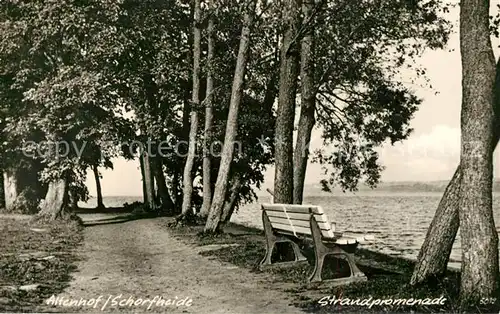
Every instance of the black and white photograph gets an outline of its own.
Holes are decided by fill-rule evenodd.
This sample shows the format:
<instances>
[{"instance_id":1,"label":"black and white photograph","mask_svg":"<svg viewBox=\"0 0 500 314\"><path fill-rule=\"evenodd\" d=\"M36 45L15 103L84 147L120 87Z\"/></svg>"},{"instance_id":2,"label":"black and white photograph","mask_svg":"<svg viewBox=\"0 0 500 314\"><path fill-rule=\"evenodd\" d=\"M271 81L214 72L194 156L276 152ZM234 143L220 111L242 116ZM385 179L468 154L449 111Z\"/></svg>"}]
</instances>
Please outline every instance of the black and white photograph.
<instances>
[{"instance_id":1,"label":"black and white photograph","mask_svg":"<svg viewBox=\"0 0 500 314\"><path fill-rule=\"evenodd\" d=\"M500 313L499 239L500 221L500 154L495 150L500 138L500 2L487 0L0 0L0 287L0 313L225 313L230 314L319 313Z\"/></svg>"}]
</instances>

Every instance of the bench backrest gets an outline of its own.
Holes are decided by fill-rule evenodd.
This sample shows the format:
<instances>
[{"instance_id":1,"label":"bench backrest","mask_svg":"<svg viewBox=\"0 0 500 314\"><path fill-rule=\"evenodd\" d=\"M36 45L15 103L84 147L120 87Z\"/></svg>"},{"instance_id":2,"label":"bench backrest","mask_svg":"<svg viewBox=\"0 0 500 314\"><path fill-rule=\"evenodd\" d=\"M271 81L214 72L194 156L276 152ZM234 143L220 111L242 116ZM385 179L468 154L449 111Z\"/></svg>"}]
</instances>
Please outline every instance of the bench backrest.
<instances>
[{"instance_id":1,"label":"bench backrest","mask_svg":"<svg viewBox=\"0 0 500 314\"><path fill-rule=\"evenodd\" d=\"M277 204L262 204L261 208L266 214L270 222L273 229L294 235L308 236L312 235L310 224L310 219L312 213L321 231L323 238L331 239L335 238L334 232L326 214L325 214L321 206L305 205Z\"/></svg>"}]
</instances>

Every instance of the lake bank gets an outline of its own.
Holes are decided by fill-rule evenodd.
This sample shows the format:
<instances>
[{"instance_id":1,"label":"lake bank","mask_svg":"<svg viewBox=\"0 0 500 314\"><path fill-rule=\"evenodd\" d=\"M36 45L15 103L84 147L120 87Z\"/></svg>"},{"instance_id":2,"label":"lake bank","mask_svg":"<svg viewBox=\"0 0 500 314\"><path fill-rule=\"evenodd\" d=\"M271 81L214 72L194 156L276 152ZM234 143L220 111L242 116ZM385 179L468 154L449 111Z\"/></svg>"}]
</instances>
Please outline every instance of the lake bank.
<instances>
[{"instance_id":1,"label":"lake bank","mask_svg":"<svg viewBox=\"0 0 500 314\"><path fill-rule=\"evenodd\" d=\"M332 193L319 193L316 190L316 194L306 196L304 202L322 206L331 221L335 222L339 231L355 234L372 234L378 240L366 247L370 250L397 257L402 257L415 260L425 238L428 227L431 222L442 195L438 192L421 192L417 193L399 192L385 192L365 191L354 194ZM258 202L241 206L231 219L231 222L262 229L262 223L260 211L260 203L272 202L269 195L259 195ZM450 255L450 267L460 268L461 253L460 246L461 240L458 234ZM141 201L141 197L118 197L104 197L105 205L109 207L118 207L127 202ZM493 206L497 230L500 230L500 194L495 192ZM81 206L90 207L95 207L95 199L91 199L87 204L81 204Z\"/></svg>"},{"instance_id":2,"label":"lake bank","mask_svg":"<svg viewBox=\"0 0 500 314\"><path fill-rule=\"evenodd\" d=\"M337 287L327 284L311 284L306 281L313 268L309 257L309 264L300 264L284 268L273 268L260 271L258 265L264 255L265 249L265 240L262 230L231 223L224 234L214 237L203 237L198 235L204 226L169 227L173 219L168 217L151 218L122 214L94 214L90 211L94 219L86 219L90 237L99 238L100 245L90 252L91 260L103 262L91 264L86 263L80 267L85 282L76 280L74 290L61 295L68 298L78 291L77 287L84 287L87 296L95 284L114 295L118 293L108 283L112 282L116 288L113 273L117 272L118 286L127 291L132 291L129 285L140 286L142 291L150 291L154 285L151 278L147 283L140 281L142 268L150 269L153 273L155 268L163 269L161 265L170 266L169 280L183 283L184 291L196 291L198 300L211 306L204 298L208 292L201 287L193 288L201 283L207 283L212 289L214 294L213 301L218 301L216 295L229 295L235 298L241 309L252 305L240 298L239 284L244 283L252 289L247 294L252 297L252 304L273 304L285 309L289 303L304 311L317 313L370 311L374 312L387 311L407 312L414 311L422 312L455 311L458 298L459 276L456 272L451 272L441 281L429 285L412 288L408 284L414 265L412 261L375 252L361 248L355 253L355 258L360 268L368 277L368 281ZM388 305L372 304L369 308L365 305L349 305L325 302L325 300L373 300L398 300L410 299L429 300L446 299L443 304L423 305ZM326 277L335 275L344 270L341 265L331 260L327 267ZM122 272L129 264L140 276L130 277L129 271ZM172 241L167 238L168 233L179 242L173 245L176 249L167 249ZM148 239L154 239L155 252L148 250ZM103 235L104 231L121 236L108 239ZM215 261L220 264L217 269L205 269ZM305 248L306 256L311 257L311 247ZM231 287L231 292L226 292L220 284ZM102 265L111 259L113 263L109 267ZM141 247L139 255L134 253L137 245ZM112 252L104 250L105 247L113 247ZM222 304L234 304L229 299ZM199 308L193 312L202 312L205 308ZM256 293L265 288L266 294ZM96 276L95 282L88 279ZM246 313L233 310L231 313ZM119 243L129 243L126 247ZM92 257L95 253L102 257ZM137 257L143 262L138 264ZM202 260L195 255L202 255ZM124 256L120 252L128 252Z\"/></svg>"},{"instance_id":3,"label":"lake bank","mask_svg":"<svg viewBox=\"0 0 500 314\"><path fill-rule=\"evenodd\" d=\"M429 284L413 287L408 285L414 266L413 262L403 258L399 258L360 248L354 255L357 265L368 276L368 281L335 287L327 282L323 283L308 283L307 279L314 267L310 246L303 251L309 260L308 264L301 263L286 267L275 267L262 271L257 268L265 252L265 240L262 230L230 223L224 234L213 237L206 237L199 235L204 226L174 228L170 229L180 241L201 248L211 246L212 250L202 251L202 255L216 258L224 263L230 263L258 274L263 273L270 274L272 279L262 284L283 289L294 298L293 304L307 312L321 313L342 312L348 313L355 312L458 312L458 301L459 273L452 271L443 279ZM391 300L409 300L412 299L429 302L440 299L442 304L419 304L415 305L387 304ZM341 264L331 259L325 269L325 277L332 276L343 271Z\"/></svg>"},{"instance_id":4,"label":"lake bank","mask_svg":"<svg viewBox=\"0 0 500 314\"><path fill-rule=\"evenodd\" d=\"M459 276L458 272L449 272L444 279L426 286L412 287L407 286L415 263L406 259L383 254L366 249L361 245L355 256L356 262L368 278L368 282L356 283L347 286L333 287L328 284L311 284L306 281L313 268L311 262L284 268L273 268L260 271L257 267L265 252L265 240L262 230L230 223L225 234L214 237L199 237L202 226L172 228L170 224L174 219L170 217L149 218L143 215L134 215L117 209L114 213L96 213L91 210L83 210L79 215L84 218L85 224L83 245L78 250L78 272L73 273L69 287L55 297L54 302L58 300L96 300L100 296L111 296L119 299L114 306L106 307L106 311L115 311L126 298L153 298L159 295L163 301L179 296L189 297L196 306L190 307L188 312L205 313L207 309L215 313L242 313L253 312L288 313L312 312L316 313L372 311L422 312L455 311L458 298ZM373 304L379 300L412 299L446 301L442 304L392 305ZM55 287L66 285L68 274L59 269L57 274L50 274L59 282ZM22 311L47 311L45 305L25 304ZM333 260L327 270L327 275L332 275L343 269ZM355 304L347 305L345 300L364 300L373 306ZM49 310L67 312L70 308L55 304ZM70 311L93 312L92 308L79 307ZM127 306L119 310L137 312L137 307ZM311 247L305 246L305 256L311 257ZM30 236L29 232L21 228L16 232ZM45 290L44 298L48 301L51 296ZM164 308L157 307L153 311L163 312ZM43 301L42 294L35 300ZM335 300L345 302L338 305ZM142 294L137 296L138 287Z\"/></svg>"}]
</instances>

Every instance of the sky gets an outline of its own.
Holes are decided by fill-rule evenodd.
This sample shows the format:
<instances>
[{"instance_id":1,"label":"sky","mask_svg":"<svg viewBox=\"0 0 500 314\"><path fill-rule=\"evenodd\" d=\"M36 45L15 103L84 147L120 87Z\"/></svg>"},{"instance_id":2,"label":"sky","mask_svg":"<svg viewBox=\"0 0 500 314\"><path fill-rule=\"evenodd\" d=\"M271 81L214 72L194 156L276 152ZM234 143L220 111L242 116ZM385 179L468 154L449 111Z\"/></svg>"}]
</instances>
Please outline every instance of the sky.
<instances>
[{"instance_id":1,"label":"sky","mask_svg":"<svg viewBox=\"0 0 500 314\"><path fill-rule=\"evenodd\" d=\"M421 56L420 63L427 68L427 74L433 89L410 86L423 101L410 124L414 131L406 141L392 145L388 144L379 149L380 161L386 167L381 177L382 181L423 181L450 180L459 162L460 146L461 69L458 31L451 36L447 49L436 51L427 51ZM114 170L101 170L103 177L101 181L104 196L137 196L142 195L142 184L138 161L127 161L117 158L114 162ZM320 166L316 164L310 164L307 171L306 184L318 183L322 175ZM269 167L265 175L264 188L273 186L274 168ZM96 195L94 175L89 171L87 185L91 195ZM320 131L315 130L312 136L311 149L321 146ZM495 176L500 178L500 154L496 152L494 156ZM492 39L496 59L500 56L499 39ZM454 9L449 16L453 20L458 20L458 9Z\"/></svg>"}]
</instances>

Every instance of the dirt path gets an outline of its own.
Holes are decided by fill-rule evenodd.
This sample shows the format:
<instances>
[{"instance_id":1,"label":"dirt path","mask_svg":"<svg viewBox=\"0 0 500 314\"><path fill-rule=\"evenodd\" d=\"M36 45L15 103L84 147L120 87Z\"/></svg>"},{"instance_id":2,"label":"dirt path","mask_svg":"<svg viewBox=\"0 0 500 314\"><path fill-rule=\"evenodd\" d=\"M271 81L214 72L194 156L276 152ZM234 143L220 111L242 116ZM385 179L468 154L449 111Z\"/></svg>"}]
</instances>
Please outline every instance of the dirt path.
<instances>
[{"instance_id":1,"label":"dirt path","mask_svg":"<svg viewBox=\"0 0 500 314\"><path fill-rule=\"evenodd\" d=\"M171 236L165 227L166 219L145 219L123 222L110 223L111 215L101 216L83 215L85 220L97 219L108 224L88 226L85 230L85 238L81 253L84 259L78 265L78 272L74 273L74 279L66 290L53 301L57 302L70 301L88 302L86 306L76 307L57 305L51 310L68 311L99 312L103 309L109 312L125 311L142 313L148 310L156 312L187 313L302 313L299 309L288 305L291 301L284 293L267 288L261 275L199 255L196 249L180 242ZM167 305L167 299L178 301L179 305ZM155 296L157 303L143 302L144 299L154 300ZM89 305L96 298L97 306ZM182 299L191 306L183 305ZM130 302L138 302L130 307Z\"/></svg>"}]
</instances>

